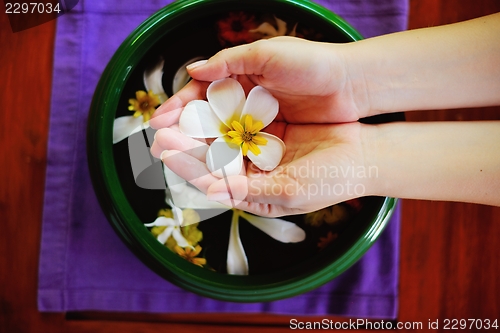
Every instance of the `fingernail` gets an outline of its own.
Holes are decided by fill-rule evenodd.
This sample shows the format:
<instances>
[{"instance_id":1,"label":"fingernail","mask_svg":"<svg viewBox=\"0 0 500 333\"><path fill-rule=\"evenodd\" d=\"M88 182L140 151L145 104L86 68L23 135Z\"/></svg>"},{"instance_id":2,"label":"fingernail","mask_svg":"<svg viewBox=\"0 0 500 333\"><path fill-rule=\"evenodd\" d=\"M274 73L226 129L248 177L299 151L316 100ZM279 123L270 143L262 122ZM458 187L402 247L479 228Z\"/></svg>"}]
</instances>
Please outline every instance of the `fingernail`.
<instances>
[{"instance_id":1,"label":"fingernail","mask_svg":"<svg viewBox=\"0 0 500 333\"><path fill-rule=\"evenodd\" d=\"M200 60L195 62L191 64L190 64L187 66L186 67L187 70L192 70L203 65L207 63L208 60Z\"/></svg>"},{"instance_id":2,"label":"fingernail","mask_svg":"<svg viewBox=\"0 0 500 333\"><path fill-rule=\"evenodd\" d=\"M214 192L216 193L211 193L207 194L207 199L211 201L222 201L231 199L231 197L229 193L227 192Z\"/></svg>"},{"instance_id":3,"label":"fingernail","mask_svg":"<svg viewBox=\"0 0 500 333\"><path fill-rule=\"evenodd\" d=\"M168 154L168 150L164 150L164 152L163 150L160 156L160 159L163 161L167 156L164 155Z\"/></svg>"}]
</instances>

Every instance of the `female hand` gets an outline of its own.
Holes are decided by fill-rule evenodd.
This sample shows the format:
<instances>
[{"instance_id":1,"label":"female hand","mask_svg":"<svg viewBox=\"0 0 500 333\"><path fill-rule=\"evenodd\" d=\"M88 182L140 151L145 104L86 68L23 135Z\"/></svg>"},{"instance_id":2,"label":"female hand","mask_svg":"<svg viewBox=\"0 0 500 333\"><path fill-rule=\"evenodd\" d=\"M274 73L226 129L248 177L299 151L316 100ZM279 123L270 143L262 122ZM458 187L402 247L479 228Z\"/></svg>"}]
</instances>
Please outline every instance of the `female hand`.
<instances>
[{"instance_id":1,"label":"female hand","mask_svg":"<svg viewBox=\"0 0 500 333\"><path fill-rule=\"evenodd\" d=\"M371 178L371 169L364 165L363 129L367 126L356 122L347 124L329 125L312 124L300 125L278 122L270 125L267 130L282 138L287 148L286 152L279 166L271 172L261 171L249 162L243 174L238 176L231 176L221 179L212 175L205 164L205 153L209 146L196 140L186 137L174 128L161 129L157 132L152 150L153 155L161 158L167 167L206 194L209 199L262 216L278 216L311 212L342 201L369 194Z\"/></svg>"},{"instance_id":2,"label":"female hand","mask_svg":"<svg viewBox=\"0 0 500 333\"><path fill-rule=\"evenodd\" d=\"M346 65L341 51L343 44L337 44L313 42L291 37L278 37L267 40L260 40L251 44L243 45L221 51L207 61L200 61L188 67L188 72L194 80L157 109L150 123L153 128L169 127L177 122L182 107L194 99L204 99L209 82L231 76L239 81L247 92L256 85L264 86L280 103L280 112L277 119L288 123L338 123L355 121L364 115L364 110L368 108L361 102L366 95L363 91L363 87L357 89L350 83Z\"/></svg>"}]
</instances>

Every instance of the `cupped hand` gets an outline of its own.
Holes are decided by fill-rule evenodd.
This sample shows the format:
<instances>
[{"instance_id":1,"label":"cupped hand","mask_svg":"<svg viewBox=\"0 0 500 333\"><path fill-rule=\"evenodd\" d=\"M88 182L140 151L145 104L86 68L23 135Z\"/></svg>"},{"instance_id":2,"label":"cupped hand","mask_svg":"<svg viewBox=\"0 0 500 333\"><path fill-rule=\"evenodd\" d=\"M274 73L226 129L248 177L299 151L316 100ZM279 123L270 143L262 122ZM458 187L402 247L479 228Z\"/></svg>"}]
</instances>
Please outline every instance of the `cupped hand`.
<instances>
[{"instance_id":1,"label":"cupped hand","mask_svg":"<svg viewBox=\"0 0 500 333\"><path fill-rule=\"evenodd\" d=\"M339 202L369 194L371 175L364 159L363 125L357 122L336 125L314 124L299 125L276 122L269 126L268 130L283 139L287 148L286 152L279 166L271 172L261 171L248 161L241 175L220 179L211 174L205 163L206 144L182 135L175 127L158 130L152 149L153 156L161 157L165 165L181 177L187 180L214 201L259 215L271 217L311 212Z\"/></svg>"},{"instance_id":2,"label":"cupped hand","mask_svg":"<svg viewBox=\"0 0 500 333\"><path fill-rule=\"evenodd\" d=\"M182 108L192 99L205 99L209 82L228 77L236 78L243 86L247 93L254 85L259 85L270 91L280 104L280 111L277 119L289 123L344 123L358 120L363 114L365 106L360 96L367 96L362 88L355 88L349 79L350 75L344 53L342 44L313 42L293 37L277 37L227 49L221 51L207 61L198 62L188 67L188 72L194 80L157 109L150 123L153 128L169 127L177 122Z\"/></svg>"}]
</instances>

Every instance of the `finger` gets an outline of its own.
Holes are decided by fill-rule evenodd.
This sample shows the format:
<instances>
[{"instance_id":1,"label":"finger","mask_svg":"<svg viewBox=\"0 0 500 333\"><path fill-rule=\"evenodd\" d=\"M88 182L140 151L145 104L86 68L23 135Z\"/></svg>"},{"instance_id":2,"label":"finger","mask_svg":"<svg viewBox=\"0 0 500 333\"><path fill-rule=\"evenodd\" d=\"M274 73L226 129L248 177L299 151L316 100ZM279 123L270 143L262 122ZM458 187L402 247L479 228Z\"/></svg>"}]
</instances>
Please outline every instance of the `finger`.
<instances>
[{"instance_id":1,"label":"finger","mask_svg":"<svg viewBox=\"0 0 500 333\"><path fill-rule=\"evenodd\" d=\"M205 163L190 155L180 151L171 150L169 151L165 151L161 154L161 158L164 164L171 170L180 177L184 179L196 187L205 194L210 185L220 179L212 175Z\"/></svg>"},{"instance_id":2,"label":"finger","mask_svg":"<svg viewBox=\"0 0 500 333\"><path fill-rule=\"evenodd\" d=\"M162 115L173 111L177 109L182 108L189 102L193 100L201 100L205 99L206 95L206 91L208 87L209 83L195 80L191 80L189 83L178 92L171 97L158 108L152 116L151 120ZM172 119L178 121L178 116L176 120L175 117L171 117ZM165 127L171 126L172 122L170 125L166 125Z\"/></svg>"},{"instance_id":3,"label":"finger","mask_svg":"<svg viewBox=\"0 0 500 333\"><path fill-rule=\"evenodd\" d=\"M288 195L287 188L290 188L294 185L288 181L283 181L277 182L274 178L262 176L255 178L251 178L241 175L236 176L230 176L215 182L209 186L206 192L209 200L218 201L230 199L245 201L249 203L259 203L271 205L288 206L292 197Z\"/></svg>"},{"instance_id":4,"label":"finger","mask_svg":"<svg viewBox=\"0 0 500 333\"><path fill-rule=\"evenodd\" d=\"M151 148L151 153L154 157L159 158L164 150L172 150L181 151L189 155L194 157L202 162L205 162L208 145L198 140L193 139L181 133L177 130L169 128L164 128L157 131L155 135L155 139Z\"/></svg>"},{"instance_id":5,"label":"finger","mask_svg":"<svg viewBox=\"0 0 500 333\"><path fill-rule=\"evenodd\" d=\"M309 212L299 208L293 208L282 206L262 203L242 201L234 199L227 199L225 200L216 200L220 203L226 206L234 208L248 212L254 214L258 216L269 217L279 217L289 215L295 215Z\"/></svg>"},{"instance_id":6,"label":"finger","mask_svg":"<svg viewBox=\"0 0 500 333\"><path fill-rule=\"evenodd\" d=\"M182 112L183 108L178 108L171 111L162 113L155 114L153 118L151 118L149 122L150 126L154 129L159 129L169 127L173 125L174 124L178 123L180 116Z\"/></svg>"},{"instance_id":7,"label":"finger","mask_svg":"<svg viewBox=\"0 0 500 333\"><path fill-rule=\"evenodd\" d=\"M199 62L187 67L188 72L194 79L202 81L212 81L228 77L234 74L241 75L262 75L268 58L267 53L258 51L262 49L262 44L269 42L265 40L261 40L253 43L238 46L220 51L206 62Z\"/></svg>"}]
</instances>

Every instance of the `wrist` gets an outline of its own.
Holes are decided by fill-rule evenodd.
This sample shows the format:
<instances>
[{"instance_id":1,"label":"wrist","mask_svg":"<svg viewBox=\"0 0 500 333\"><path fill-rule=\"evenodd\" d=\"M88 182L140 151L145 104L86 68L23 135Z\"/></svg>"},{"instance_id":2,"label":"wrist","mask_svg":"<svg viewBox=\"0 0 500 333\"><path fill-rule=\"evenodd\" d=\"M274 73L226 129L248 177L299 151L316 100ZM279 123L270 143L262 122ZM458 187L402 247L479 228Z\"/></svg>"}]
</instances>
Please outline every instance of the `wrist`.
<instances>
[{"instance_id":1,"label":"wrist","mask_svg":"<svg viewBox=\"0 0 500 333\"><path fill-rule=\"evenodd\" d=\"M380 102L385 100L378 95L386 94L378 87L379 76L375 74L377 71L378 62L373 59L373 51L369 49L369 44L363 41L361 41L343 44L336 44L337 48L335 50L341 60L341 65L345 73L345 81L343 91L347 98L351 100L353 107L360 118L367 117L381 113Z\"/></svg>"},{"instance_id":2,"label":"wrist","mask_svg":"<svg viewBox=\"0 0 500 333\"><path fill-rule=\"evenodd\" d=\"M380 128L377 126L364 124L360 124L360 143L362 155L362 167L369 172L367 172L368 177L365 178L363 183L366 191L366 195L383 195L384 191L383 189L384 185L380 178L380 174L382 166L379 159L380 155L379 152L381 143L379 140L380 133Z\"/></svg>"}]
</instances>

